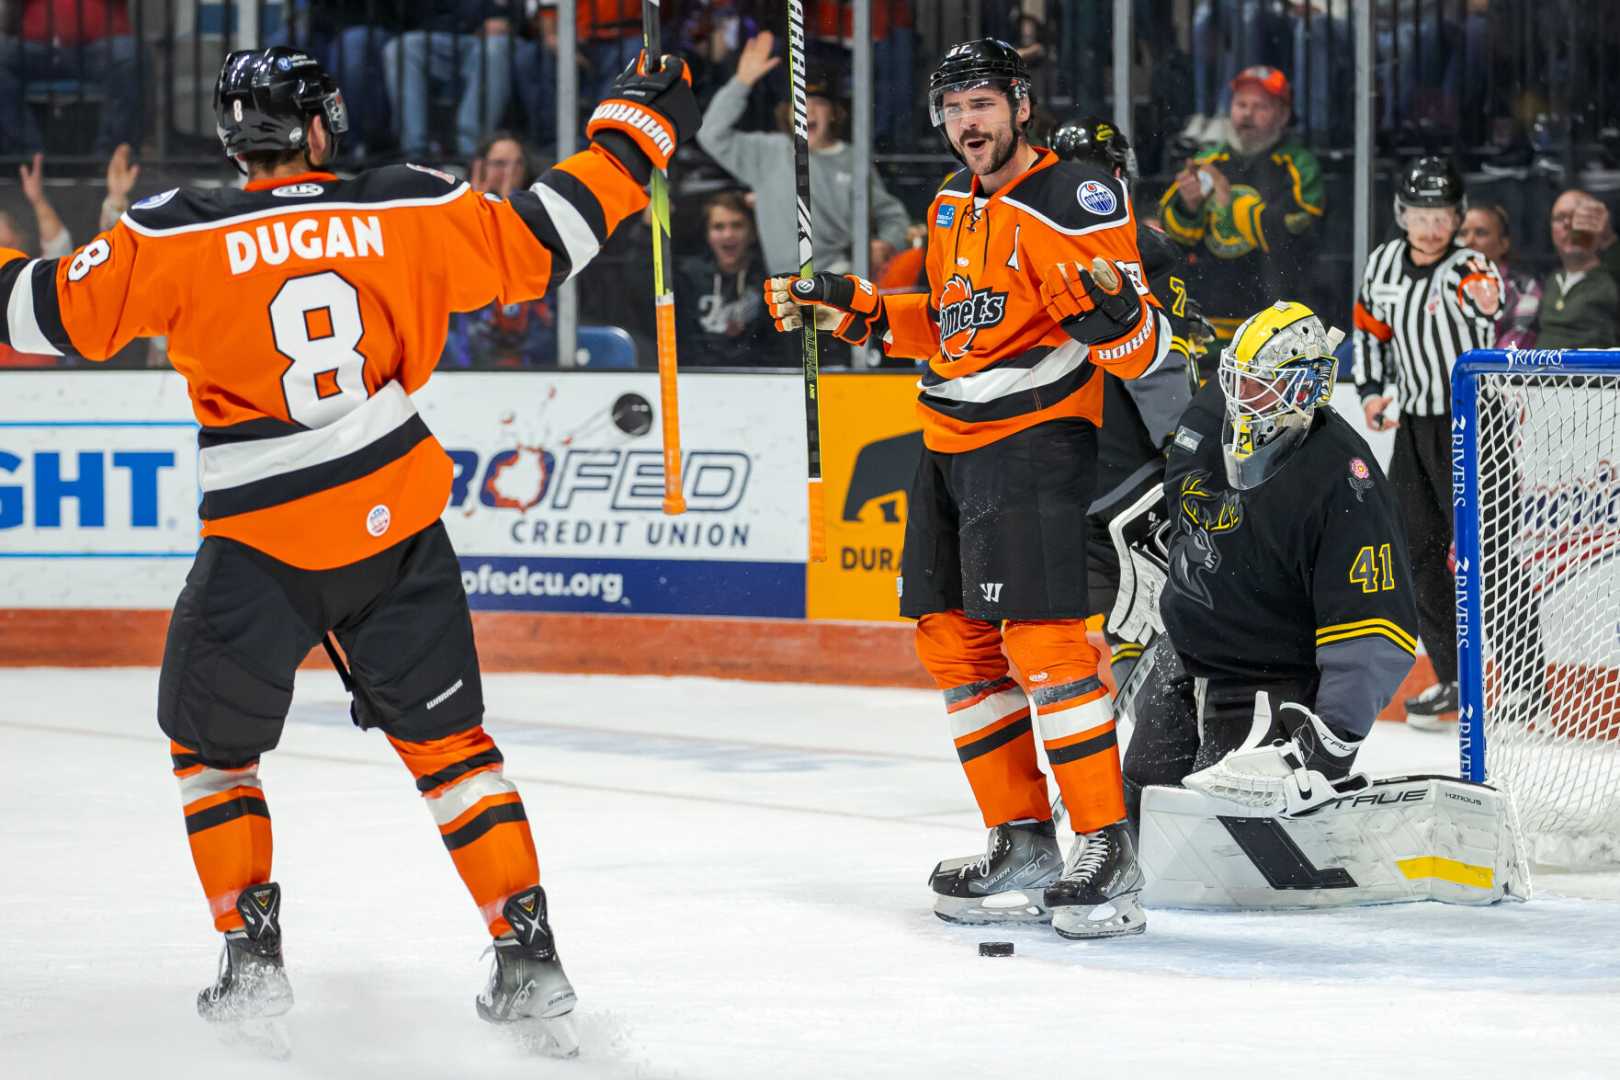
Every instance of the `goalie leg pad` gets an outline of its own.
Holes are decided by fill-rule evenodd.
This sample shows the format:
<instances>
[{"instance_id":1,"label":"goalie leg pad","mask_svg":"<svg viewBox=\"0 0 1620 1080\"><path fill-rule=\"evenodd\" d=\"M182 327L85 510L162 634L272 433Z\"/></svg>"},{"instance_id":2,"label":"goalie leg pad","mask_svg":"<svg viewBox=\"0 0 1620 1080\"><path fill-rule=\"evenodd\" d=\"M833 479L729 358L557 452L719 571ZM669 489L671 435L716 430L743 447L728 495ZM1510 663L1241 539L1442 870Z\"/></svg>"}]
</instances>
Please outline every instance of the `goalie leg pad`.
<instances>
[{"instance_id":1,"label":"goalie leg pad","mask_svg":"<svg viewBox=\"0 0 1620 1080\"><path fill-rule=\"evenodd\" d=\"M1153 786L1144 793L1139 847L1148 882L1142 898L1149 907L1240 909L1340 907L1423 900L1470 905L1529 899L1534 889L1509 796L1488 786L1440 776L1378 778L1362 790L1327 801L1301 817L1287 818L1235 814L1231 804L1186 789Z\"/></svg>"},{"instance_id":2,"label":"goalie leg pad","mask_svg":"<svg viewBox=\"0 0 1620 1080\"><path fill-rule=\"evenodd\" d=\"M1132 721L1132 733L1123 763L1126 808L1132 824L1139 827L1142 791L1150 784L1175 785L1193 769L1200 742L1196 707L1191 682L1167 636L1159 635L1138 661L1129 679L1122 684L1116 703L1116 712Z\"/></svg>"}]
</instances>

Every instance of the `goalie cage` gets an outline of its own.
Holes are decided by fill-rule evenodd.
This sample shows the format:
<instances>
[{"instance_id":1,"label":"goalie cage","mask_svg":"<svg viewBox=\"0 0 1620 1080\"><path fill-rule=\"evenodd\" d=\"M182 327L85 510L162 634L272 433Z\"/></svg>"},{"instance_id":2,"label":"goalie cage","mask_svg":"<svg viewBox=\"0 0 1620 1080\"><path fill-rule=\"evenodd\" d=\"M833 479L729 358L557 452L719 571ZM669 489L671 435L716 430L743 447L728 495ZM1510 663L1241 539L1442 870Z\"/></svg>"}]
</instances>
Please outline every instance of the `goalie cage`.
<instances>
[{"instance_id":1,"label":"goalie cage","mask_svg":"<svg viewBox=\"0 0 1620 1080\"><path fill-rule=\"evenodd\" d=\"M1513 799L1534 863L1586 870L1620 864L1620 352L1548 350L1471 351L1455 366L1452 383L1452 453L1461 776L1505 789Z\"/></svg>"}]
</instances>

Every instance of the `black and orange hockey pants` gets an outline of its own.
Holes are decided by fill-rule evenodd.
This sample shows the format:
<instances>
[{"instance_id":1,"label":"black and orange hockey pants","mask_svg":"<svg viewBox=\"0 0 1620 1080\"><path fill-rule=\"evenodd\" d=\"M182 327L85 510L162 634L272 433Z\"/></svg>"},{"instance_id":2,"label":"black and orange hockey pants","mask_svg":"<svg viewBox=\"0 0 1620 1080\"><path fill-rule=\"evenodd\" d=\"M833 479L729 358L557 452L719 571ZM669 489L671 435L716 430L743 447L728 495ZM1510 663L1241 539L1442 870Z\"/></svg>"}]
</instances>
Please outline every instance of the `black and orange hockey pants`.
<instances>
[{"instance_id":1,"label":"black and orange hockey pants","mask_svg":"<svg viewBox=\"0 0 1620 1080\"><path fill-rule=\"evenodd\" d=\"M507 897L539 882L538 860L521 798L502 773L503 757L482 726L482 690L472 628L458 564L442 525L436 524L370 559L334 570L314 571L291 567L232 540L205 538L171 618L160 681L158 722L168 737L193 859L217 930L230 931L243 925L234 905L241 890L270 879L272 854L270 813L258 772L261 755L277 746L292 697L294 671L330 630L345 655L353 719L362 728L380 727L411 773L443 841L492 935L510 931L500 911Z\"/></svg>"}]
</instances>

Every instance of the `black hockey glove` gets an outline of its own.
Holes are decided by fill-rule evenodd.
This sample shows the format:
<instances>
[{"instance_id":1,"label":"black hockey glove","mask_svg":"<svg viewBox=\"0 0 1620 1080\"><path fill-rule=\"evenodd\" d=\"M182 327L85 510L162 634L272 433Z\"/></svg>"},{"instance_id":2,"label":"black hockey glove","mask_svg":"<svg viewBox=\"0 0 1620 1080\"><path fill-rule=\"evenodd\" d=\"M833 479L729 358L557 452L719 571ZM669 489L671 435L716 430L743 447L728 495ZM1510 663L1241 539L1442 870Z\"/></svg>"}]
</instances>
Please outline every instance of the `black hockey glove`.
<instances>
[{"instance_id":1,"label":"black hockey glove","mask_svg":"<svg viewBox=\"0 0 1620 1080\"><path fill-rule=\"evenodd\" d=\"M790 332L803 326L801 307L814 307L816 329L830 331L838 338L856 346L866 345L875 332L880 340L888 331L881 298L872 282L856 276L821 272L807 278L788 276L768 278L764 285L764 299L777 331Z\"/></svg>"},{"instance_id":2,"label":"black hockey glove","mask_svg":"<svg viewBox=\"0 0 1620 1080\"><path fill-rule=\"evenodd\" d=\"M1057 263L1047 271L1040 288L1040 296L1050 317L1074 339L1084 344L1093 345L1116 340L1136 329L1142 317L1142 303L1131 276L1117 263L1110 263L1099 256L1094 258L1089 271L1076 263Z\"/></svg>"},{"instance_id":3,"label":"black hockey glove","mask_svg":"<svg viewBox=\"0 0 1620 1080\"><path fill-rule=\"evenodd\" d=\"M665 55L657 71L647 71L645 51L615 79L609 94L592 113L586 128L587 137L612 154L642 184L649 182L652 169L666 170L677 148L694 138L702 120L691 86L691 72L680 58Z\"/></svg>"}]
</instances>

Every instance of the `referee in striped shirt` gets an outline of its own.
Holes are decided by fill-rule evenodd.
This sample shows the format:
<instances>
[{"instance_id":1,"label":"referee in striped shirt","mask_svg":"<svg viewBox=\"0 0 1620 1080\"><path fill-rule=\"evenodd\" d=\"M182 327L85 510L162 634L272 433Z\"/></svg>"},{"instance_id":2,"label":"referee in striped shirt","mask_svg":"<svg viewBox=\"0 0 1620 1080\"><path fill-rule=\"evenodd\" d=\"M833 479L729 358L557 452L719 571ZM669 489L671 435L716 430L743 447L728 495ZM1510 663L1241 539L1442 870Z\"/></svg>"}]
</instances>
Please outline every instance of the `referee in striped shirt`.
<instances>
[{"instance_id":1,"label":"referee in striped shirt","mask_svg":"<svg viewBox=\"0 0 1620 1080\"><path fill-rule=\"evenodd\" d=\"M1503 290L1499 271L1484 255L1455 241L1467 207L1461 178L1447 159L1426 156L1407 166L1396 183L1395 220L1405 235L1376 247L1368 259L1354 312L1354 375L1369 430L1396 432L1389 476L1404 520L1415 583L1420 632L1438 682L1405 704L1407 721L1418 729L1438 730L1455 721L1458 704L1454 580L1447 561L1453 537L1450 489L1450 371L1460 356L1470 349L1491 347Z\"/></svg>"}]
</instances>

